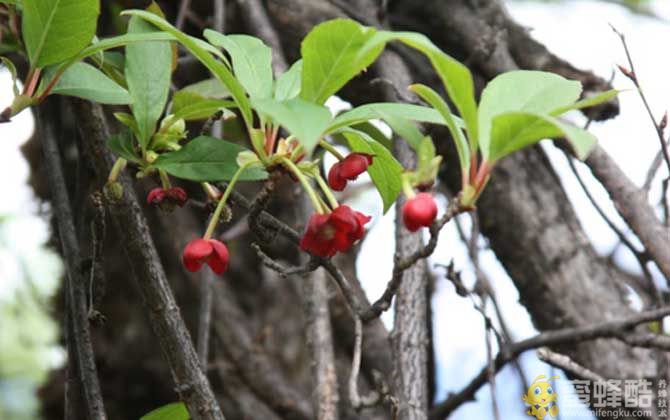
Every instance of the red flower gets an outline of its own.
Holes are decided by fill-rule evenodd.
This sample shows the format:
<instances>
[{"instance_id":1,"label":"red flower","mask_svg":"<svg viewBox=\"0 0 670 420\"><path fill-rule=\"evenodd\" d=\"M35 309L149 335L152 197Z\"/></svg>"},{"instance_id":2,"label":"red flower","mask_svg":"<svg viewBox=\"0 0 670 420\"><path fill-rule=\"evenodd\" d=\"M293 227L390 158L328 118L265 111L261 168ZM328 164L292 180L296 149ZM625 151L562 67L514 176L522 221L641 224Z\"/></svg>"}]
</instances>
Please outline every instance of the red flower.
<instances>
[{"instance_id":1,"label":"red flower","mask_svg":"<svg viewBox=\"0 0 670 420\"><path fill-rule=\"evenodd\" d=\"M362 238L365 232L364 225L370 221L371 217L356 211L345 205L341 205L329 214L315 214L310 219L303 237L300 244L301 249L321 257L332 257L337 252L343 252L348 250L354 243Z\"/></svg>"},{"instance_id":2,"label":"red flower","mask_svg":"<svg viewBox=\"0 0 670 420\"><path fill-rule=\"evenodd\" d=\"M369 166L373 164L373 156L368 154L358 153L351 153L344 159L333 165L330 170L328 176L328 182L331 188L337 191L341 191L344 190L348 180L354 180L362 173L366 171Z\"/></svg>"},{"instance_id":3,"label":"red flower","mask_svg":"<svg viewBox=\"0 0 670 420\"><path fill-rule=\"evenodd\" d=\"M184 249L183 256L183 263L187 270L191 272L199 271L204 263L207 263L212 270L218 274L222 274L227 270L229 261L229 253L225 244L217 240L210 239L208 240L200 238L188 243Z\"/></svg>"},{"instance_id":4,"label":"red flower","mask_svg":"<svg viewBox=\"0 0 670 420\"><path fill-rule=\"evenodd\" d=\"M437 206L432 195L428 193L418 193L416 196L408 200L404 205L402 211L403 220L405 225L409 231L414 232L421 228L430 226L437 216Z\"/></svg>"},{"instance_id":5,"label":"red flower","mask_svg":"<svg viewBox=\"0 0 670 420\"><path fill-rule=\"evenodd\" d=\"M167 189L159 188L152 189L147 196L147 204L161 207L161 209L170 210L176 205L182 207L188 199L188 196L184 189L177 187Z\"/></svg>"}]
</instances>

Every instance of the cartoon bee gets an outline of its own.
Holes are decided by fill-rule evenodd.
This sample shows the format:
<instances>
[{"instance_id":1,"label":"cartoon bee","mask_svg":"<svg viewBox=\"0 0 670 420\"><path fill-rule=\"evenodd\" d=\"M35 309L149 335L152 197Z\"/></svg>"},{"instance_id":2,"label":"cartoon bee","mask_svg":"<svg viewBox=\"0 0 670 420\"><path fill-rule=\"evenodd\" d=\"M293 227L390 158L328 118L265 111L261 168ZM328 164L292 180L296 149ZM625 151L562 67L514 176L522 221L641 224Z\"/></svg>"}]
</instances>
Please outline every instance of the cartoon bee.
<instances>
[{"instance_id":1,"label":"cartoon bee","mask_svg":"<svg viewBox=\"0 0 670 420\"><path fill-rule=\"evenodd\" d=\"M559 409L556 403L557 394L552 387L549 381L555 379L559 379L559 376L553 376L547 380L545 375L539 375L533 382L529 388L526 395L522 395L522 399L529 408L526 412L529 415L533 416L538 420L543 420L548 413L554 418L558 416Z\"/></svg>"}]
</instances>

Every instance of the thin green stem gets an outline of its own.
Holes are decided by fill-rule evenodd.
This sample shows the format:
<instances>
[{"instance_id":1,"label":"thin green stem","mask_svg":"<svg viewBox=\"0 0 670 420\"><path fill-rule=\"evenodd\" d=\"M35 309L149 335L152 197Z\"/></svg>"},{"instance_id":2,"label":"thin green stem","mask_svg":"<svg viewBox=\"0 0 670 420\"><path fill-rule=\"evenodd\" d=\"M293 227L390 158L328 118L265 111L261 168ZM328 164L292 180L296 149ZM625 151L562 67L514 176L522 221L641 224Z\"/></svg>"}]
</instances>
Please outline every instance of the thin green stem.
<instances>
[{"instance_id":1,"label":"thin green stem","mask_svg":"<svg viewBox=\"0 0 670 420\"><path fill-rule=\"evenodd\" d=\"M228 184L220 200L219 201L205 233L203 238L207 240L211 238L217 226L222 213L226 202L228 198L232 192L234 187L242 173L251 165L247 164L239 168L236 172L233 177Z\"/></svg>"},{"instance_id":2,"label":"thin green stem","mask_svg":"<svg viewBox=\"0 0 670 420\"><path fill-rule=\"evenodd\" d=\"M318 184L325 195L329 203L332 209L338 208L339 204L328 185L318 172L315 176Z\"/></svg>"},{"instance_id":3,"label":"thin green stem","mask_svg":"<svg viewBox=\"0 0 670 420\"><path fill-rule=\"evenodd\" d=\"M267 166L268 160L268 155L265 149L265 131L262 129L258 129L248 128L248 132L249 134L252 147L262 162Z\"/></svg>"},{"instance_id":4,"label":"thin green stem","mask_svg":"<svg viewBox=\"0 0 670 420\"><path fill-rule=\"evenodd\" d=\"M292 161L296 161L301 154L305 155L304 154L304 149L302 145L300 143L291 153L290 158Z\"/></svg>"},{"instance_id":5,"label":"thin green stem","mask_svg":"<svg viewBox=\"0 0 670 420\"><path fill-rule=\"evenodd\" d=\"M337 159L341 161L342 160L346 158L332 145L326 141L325 140L321 140L319 144L322 148L334 155Z\"/></svg>"},{"instance_id":6,"label":"thin green stem","mask_svg":"<svg viewBox=\"0 0 670 420\"><path fill-rule=\"evenodd\" d=\"M167 189L171 188L171 183L167 174L164 170L159 169L158 171L161 182L163 189Z\"/></svg>"},{"instance_id":7,"label":"thin green stem","mask_svg":"<svg viewBox=\"0 0 670 420\"><path fill-rule=\"evenodd\" d=\"M320 203L320 201L316 193L305 176L299 168L289 159L284 156L281 160L284 165L298 178L309 197L317 213L321 214L325 213L325 212Z\"/></svg>"},{"instance_id":8,"label":"thin green stem","mask_svg":"<svg viewBox=\"0 0 670 420\"><path fill-rule=\"evenodd\" d=\"M412 198L416 195L410 183L409 176L410 175L406 173L402 175L402 188L404 193L408 200Z\"/></svg>"}]
</instances>

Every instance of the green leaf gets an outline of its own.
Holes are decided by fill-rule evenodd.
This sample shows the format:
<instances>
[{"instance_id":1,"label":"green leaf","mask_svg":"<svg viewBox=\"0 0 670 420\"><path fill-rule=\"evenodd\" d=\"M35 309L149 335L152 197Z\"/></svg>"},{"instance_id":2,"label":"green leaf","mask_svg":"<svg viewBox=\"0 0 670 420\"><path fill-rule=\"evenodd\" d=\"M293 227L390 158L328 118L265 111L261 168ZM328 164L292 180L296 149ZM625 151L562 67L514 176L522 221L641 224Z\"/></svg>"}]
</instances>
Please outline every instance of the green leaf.
<instances>
[{"instance_id":1,"label":"green leaf","mask_svg":"<svg viewBox=\"0 0 670 420\"><path fill-rule=\"evenodd\" d=\"M225 35L213 30L208 29L203 32L205 37L212 45L223 48L230 54L235 75L239 81L244 87L251 98L272 98L273 84L272 55L272 50L259 39L248 35Z\"/></svg>"},{"instance_id":2,"label":"green leaf","mask_svg":"<svg viewBox=\"0 0 670 420\"><path fill-rule=\"evenodd\" d=\"M97 20L100 10L99 0L31 0L24 3L22 25L23 37L31 66L35 68L40 68L66 60L74 56L89 44L96 32Z\"/></svg>"},{"instance_id":3,"label":"green leaf","mask_svg":"<svg viewBox=\"0 0 670 420\"><path fill-rule=\"evenodd\" d=\"M132 98L132 110L139 128L140 138L140 145L144 151L156 129L156 125L166 106L170 86L172 69L172 48L168 42L148 42L127 45L126 48L125 73L129 92ZM134 16L130 19L128 29L129 33L140 33L155 32L156 28L138 17Z\"/></svg>"},{"instance_id":4,"label":"green leaf","mask_svg":"<svg viewBox=\"0 0 670 420\"><path fill-rule=\"evenodd\" d=\"M174 41L177 39L170 34L162 32L157 32L140 33L129 33L113 37L101 39L97 42L87 47L81 51L73 58L68 60L69 66L75 62L94 55L106 50L140 43L166 41Z\"/></svg>"},{"instance_id":5,"label":"green leaf","mask_svg":"<svg viewBox=\"0 0 670 420\"><path fill-rule=\"evenodd\" d=\"M351 149L355 152L366 153L374 156L372 165L368 167L367 171L378 191L382 199L385 213L391 208L402 189L402 179L403 167L393 156L387 148L377 142L365 133L351 129L345 129L342 133L347 140Z\"/></svg>"},{"instance_id":6,"label":"green leaf","mask_svg":"<svg viewBox=\"0 0 670 420\"><path fill-rule=\"evenodd\" d=\"M427 56L443 83L451 101L455 104L464 122L468 135L471 150L476 150L479 140L479 131L477 119L478 112L474 92L474 84L471 72L466 66L445 53L432 43L425 35L412 32L383 32L380 36L387 40L397 40L420 51Z\"/></svg>"},{"instance_id":7,"label":"green leaf","mask_svg":"<svg viewBox=\"0 0 670 420\"><path fill-rule=\"evenodd\" d=\"M187 92L194 93L206 98L215 99L221 99L230 96L230 93L221 82L221 81L215 78L209 78L192 84L185 87L178 92Z\"/></svg>"},{"instance_id":8,"label":"green leaf","mask_svg":"<svg viewBox=\"0 0 670 420\"><path fill-rule=\"evenodd\" d=\"M323 103L354 77L371 64L379 55L384 48L384 44L376 44L369 48L364 48L376 33L375 29L362 26L354 21L347 19L335 19L317 25L304 39L301 46L303 65L300 96L305 100L319 104Z\"/></svg>"},{"instance_id":9,"label":"green leaf","mask_svg":"<svg viewBox=\"0 0 670 420\"><path fill-rule=\"evenodd\" d=\"M227 100L211 99L205 98L195 93L180 91L175 94L173 98L173 102L171 111L173 120L182 119L187 121L196 120L203 120L208 118L220 110L225 112L227 109L235 106L234 102ZM232 112L227 112L227 117L233 116Z\"/></svg>"},{"instance_id":10,"label":"green leaf","mask_svg":"<svg viewBox=\"0 0 670 420\"><path fill-rule=\"evenodd\" d=\"M282 100L291 99L299 95L302 74L303 62L302 60L298 60L284 73L277 79L275 86L274 98L277 100Z\"/></svg>"},{"instance_id":11,"label":"green leaf","mask_svg":"<svg viewBox=\"0 0 670 420\"><path fill-rule=\"evenodd\" d=\"M86 63L80 62L71 66L65 71L50 93L77 97L93 101L104 104L129 104L131 100L129 93L99 70Z\"/></svg>"},{"instance_id":12,"label":"green leaf","mask_svg":"<svg viewBox=\"0 0 670 420\"><path fill-rule=\"evenodd\" d=\"M243 86L235 78L227 66L215 59L212 55L219 53L218 50L205 42L189 36L180 31L166 21L153 14L140 10L128 10L123 12L124 15L138 16L157 26L158 28L171 34L210 70L214 76L218 78L229 91L240 109L242 115L247 127L252 127L253 121L249 101L245 93ZM216 52L211 51L213 48Z\"/></svg>"},{"instance_id":13,"label":"green leaf","mask_svg":"<svg viewBox=\"0 0 670 420\"><path fill-rule=\"evenodd\" d=\"M136 163L140 163L141 161L135 150L133 140L133 136L130 130L126 129L121 132L110 137L107 141L107 145L117 156Z\"/></svg>"},{"instance_id":14,"label":"green leaf","mask_svg":"<svg viewBox=\"0 0 670 420\"><path fill-rule=\"evenodd\" d=\"M443 117L446 124L455 143L459 158L459 162L463 173L468 173L470 166L470 153L469 144L462 131L458 125L447 103L430 87L420 84L411 85L409 89L416 93L439 112Z\"/></svg>"},{"instance_id":15,"label":"green leaf","mask_svg":"<svg viewBox=\"0 0 670 420\"><path fill-rule=\"evenodd\" d=\"M260 112L269 116L278 124L282 126L298 139L304 148L307 154L310 154L324 134L332 119L330 112L326 107L308 102L299 98L294 98L283 101L279 101L272 99L252 99L253 106Z\"/></svg>"},{"instance_id":16,"label":"green leaf","mask_svg":"<svg viewBox=\"0 0 670 420\"><path fill-rule=\"evenodd\" d=\"M100 69L106 76L125 89L127 88L124 72L125 66L125 58L123 54L118 52L107 51L91 56L91 59L96 67Z\"/></svg>"},{"instance_id":17,"label":"green leaf","mask_svg":"<svg viewBox=\"0 0 670 420\"><path fill-rule=\"evenodd\" d=\"M389 125L395 135L406 142L416 151L420 146L421 142L424 137L423 133L418 128L415 123L406 118L393 115L388 115L384 117L384 121Z\"/></svg>"},{"instance_id":18,"label":"green leaf","mask_svg":"<svg viewBox=\"0 0 670 420\"><path fill-rule=\"evenodd\" d=\"M618 95L621 91L614 89L612 89L581 100L570 105L565 106L557 108L551 111L550 114L554 116L557 116L572 110L576 110L590 107L598 105L609 101Z\"/></svg>"},{"instance_id":19,"label":"green leaf","mask_svg":"<svg viewBox=\"0 0 670 420\"><path fill-rule=\"evenodd\" d=\"M594 135L580 128L575 127L563 122L552 116L541 114L525 112L508 112L494 117L491 132L490 153L488 159L492 163L513 152L534 144L545 138L551 138L566 137L570 143L579 159L585 159L596 144L597 140Z\"/></svg>"},{"instance_id":20,"label":"green leaf","mask_svg":"<svg viewBox=\"0 0 670 420\"><path fill-rule=\"evenodd\" d=\"M434 144L431 137L427 136L423 138L417 151L417 168L421 169L422 168L428 167L436 156L436 152Z\"/></svg>"},{"instance_id":21,"label":"green leaf","mask_svg":"<svg viewBox=\"0 0 670 420\"><path fill-rule=\"evenodd\" d=\"M356 124L352 125L349 127L355 130L360 131L365 133L371 137L377 142L381 144L386 148L391 151L393 146L392 139L387 136L380 128L371 122L369 121Z\"/></svg>"},{"instance_id":22,"label":"green leaf","mask_svg":"<svg viewBox=\"0 0 670 420\"><path fill-rule=\"evenodd\" d=\"M489 146L492 123L495 116L508 112L523 112L543 114L548 113L556 109L570 105L579 99L582 88L578 81L571 81L552 73L522 70L509 72L499 75L488 84L482 93L479 109L479 125L482 155L487 159L490 153Z\"/></svg>"},{"instance_id":23,"label":"green leaf","mask_svg":"<svg viewBox=\"0 0 670 420\"><path fill-rule=\"evenodd\" d=\"M86 58L95 56L101 52L109 49L116 48L136 43L155 41L172 41L177 40L172 35L162 32L152 32L150 33L145 33L127 34L103 39L85 48L68 60L57 65L54 74L61 74L69 67L75 63L85 59Z\"/></svg>"},{"instance_id":24,"label":"green leaf","mask_svg":"<svg viewBox=\"0 0 670 420\"><path fill-rule=\"evenodd\" d=\"M182 401L177 403L172 403L158 408L141 417L140 420L189 420L190 416L186 407Z\"/></svg>"},{"instance_id":25,"label":"green leaf","mask_svg":"<svg viewBox=\"0 0 670 420\"><path fill-rule=\"evenodd\" d=\"M380 119L386 121L391 117L402 118L419 122L444 125L443 117L435 110L427 107L409 104L397 103L370 103L342 113L335 118L327 129L327 133L331 133L336 131L341 128L375 119ZM456 123L460 124L460 119L456 119Z\"/></svg>"},{"instance_id":26,"label":"green leaf","mask_svg":"<svg viewBox=\"0 0 670 420\"><path fill-rule=\"evenodd\" d=\"M131 130L135 136L139 138L139 128L133 116L133 115L126 113L122 112L118 112L113 114L116 119Z\"/></svg>"},{"instance_id":27,"label":"green leaf","mask_svg":"<svg viewBox=\"0 0 670 420\"><path fill-rule=\"evenodd\" d=\"M194 139L177 151L163 154L154 162L154 166L167 172L176 177L199 182L210 181L226 181L231 179L239 168L236 160L239 153L248 150L238 145L216 138L205 136L201 136ZM262 168L256 168L252 167L242 173L240 179L249 181L267 179L267 172Z\"/></svg>"}]
</instances>

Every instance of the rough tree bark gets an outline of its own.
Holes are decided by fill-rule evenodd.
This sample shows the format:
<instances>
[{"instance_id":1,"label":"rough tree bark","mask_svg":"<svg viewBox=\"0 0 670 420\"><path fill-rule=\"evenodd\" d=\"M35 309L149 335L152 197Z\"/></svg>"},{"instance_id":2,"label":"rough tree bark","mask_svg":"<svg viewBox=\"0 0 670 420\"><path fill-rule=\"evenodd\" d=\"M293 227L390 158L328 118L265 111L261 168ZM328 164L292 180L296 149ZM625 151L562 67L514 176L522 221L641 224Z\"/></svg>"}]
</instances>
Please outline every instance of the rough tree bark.
<instances>
[{"instance_id":1,"label":"rough tree bark","mask_svg":"<svg viewBox=\"0 0 670 420\"><path fill-rule=\"evenodd\" d=\"M134 200L126 213L120 208L116 228L108 231L102 263L108 289L95 306L107 317L109 323L91 329L102 394L109 418L136 418L162 404L185 398L199 406L212 404L194 397L198 395L215 396L223 412L207 418L252 419L390 419L393 403L386 399L378 406L355 411L343 391L347 385L354 337L352 316L338 289L315 273L310 280L284 279L266 268L248 245L257 239L244 233L237 239L230 271L214 287L211 354L203 376L188 333L166 339L175 328L164 320L183 324L195 337L198 315L198 288L195 280L185 274L179 263L180 247L201 232L206 214L193 206L167 216L145 212L156 247L150 260L143 260L145 244L134 243L127 226L137 226L143 211ZM520 292L521 299L539 330L581 326L630 315L623 286L631 277L594 253L552 168L543 151L537 147L506 159L499 165L478 207L482 230ZM396 1L378 2L370 0L243 0L224 2L227 31L256 34L275 48L275 64L283 68L299 56L299 42L315 24L331 18L350 16L369 24L426 33L443 49L468 64L480 84L501 72L518 68L549 70L582 81L589 92L607 89L607 82L552 55L508 16L499 0ZM426 265L421 262L405 273L398 294L394 330L391 337L378 319L365 324L360 385L361 393L389 386L398 401L400 419L427 419L432 405L430 390L431 358ZM425 61L404 49L393 46L373 69L342 92L343 97L355 104L371 100L403 100L397 97L412 80L439 86ZM654 375L655 363L648 350L633 349L618 341L602 339L555 348L603 377L634 378ZM84 157L99 159L98 167L110 165L90 142L75 159L62 152L72 196L84 195L103 184L106 174L92 172ZM85 144L96 133L88 105L78 103L74 116L60 108L49 109L43 118L63 121L61 151L77 149L70 136L78 126ZM291 182L282 182L268 209L300 230L307 217L292 205L297 196ZM63 375L55 374L43 393L45 418L62 418ZM637 215L625 219L632 225L652 228L634 230L662 261L668 249L648 220L649 214ZM197 36L214 13L211 1L191 0L190 13L184 16L184 29ZM140 290L149 301L162 300L148 316L164 343L168 363L155 354L155 340L137 297ZM278 235L262 249L289 262L298 263L290 241ZM355 273L355 255L344 256L343 269L358 299L368 306ZM409 236L400 225L397 229L397 254L404 255L420 246L418 235ZM204 76L199 67L185 64L176 75L180 84L198 80ZM445 130L430 129L447 159L453 156ZM590 167L608 179L605 154L599 148ZM145 281L173 289L177 302L168 295L152 296ZM193 394L184 389L174 390L170 377L170 363L174 377L201 391ZM159 2L173 22L181 2ZM411 165L412 155L398 142L395 152L403 163ZM332 350L320 345L330 323L333 331ZM441 178L452 186L458 178L451 164ZM598 119L616 114L616 106L600 107ZM138 285L131 284L125 274L131 265L136 271ZM74 213L85 214L86 199L75 202ZM149 261L158 255L164 264L167 275ZM146 192L150 181L134 182L138 192ZM129 261L120 253L120 240L130 249ZM308 312L299 304L307 294L312 296ZM101 27L110 27L110 11L106 9ZM369 83L374 76L385 79L388 83ZM308 337L321 351L309 351ZM442 418L438 404L430 418ZM242 189L249 198L257 192L252 188ZM305 315L313 317L311 328L305 326ZM315 352L324 358L316 360L314 372L311 368ZM87 254L88 242L82 241L82 254ZM126 1L124 7L137 7L136 2ZM182 352L185 358L175 359L174 351ZM177 316L179 304L184 322Z\"/></svg>"}]
</instances>

